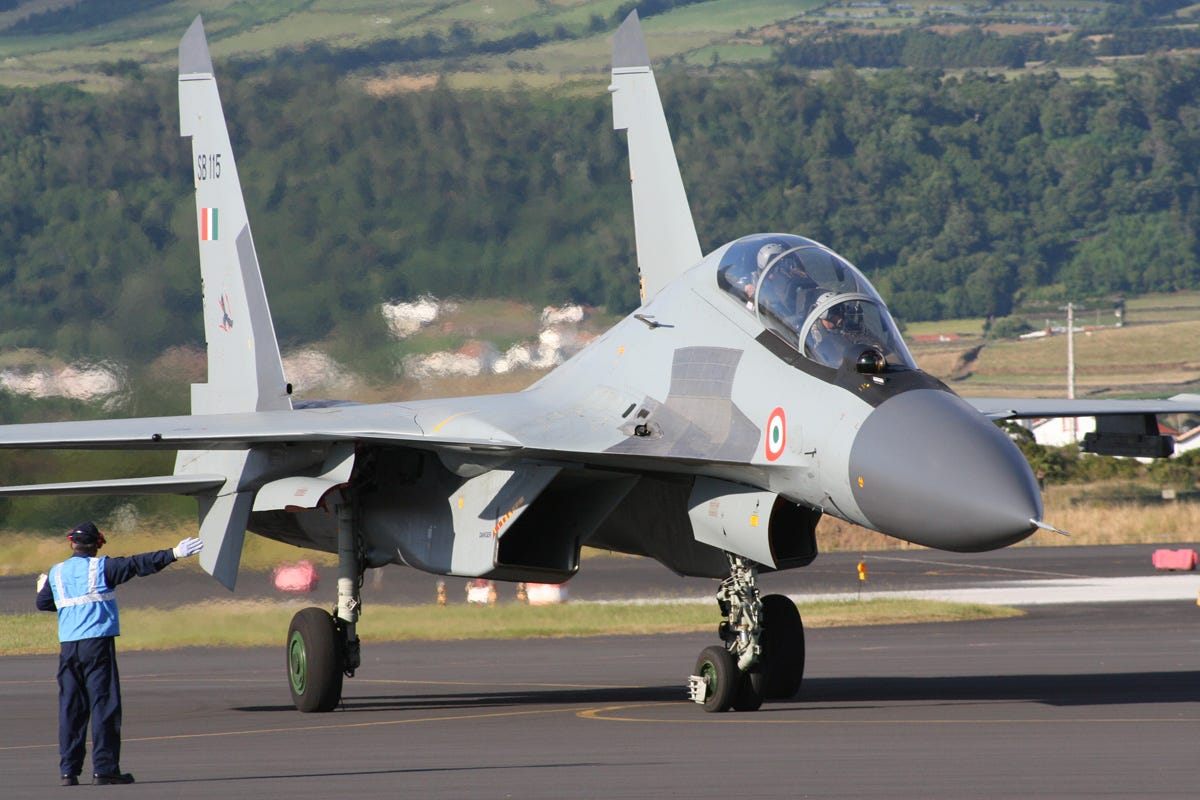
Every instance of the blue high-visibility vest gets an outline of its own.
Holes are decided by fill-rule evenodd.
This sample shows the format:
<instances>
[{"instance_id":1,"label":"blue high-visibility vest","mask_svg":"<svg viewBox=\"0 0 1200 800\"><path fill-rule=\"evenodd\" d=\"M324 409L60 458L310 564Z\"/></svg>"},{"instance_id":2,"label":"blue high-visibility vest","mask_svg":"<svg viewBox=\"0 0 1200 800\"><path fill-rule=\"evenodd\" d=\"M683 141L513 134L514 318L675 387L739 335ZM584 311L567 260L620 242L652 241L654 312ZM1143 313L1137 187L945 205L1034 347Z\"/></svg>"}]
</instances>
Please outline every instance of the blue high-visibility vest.
<instances>
[{"instance_id":1,"label":"blue high-visibility vest","mask_svg":"<svg viewBox=\"0 0 1200 800\"><path fill-rule=\"evenodd\" d=\"M119 635L119 620L115 594L108 585L104 573L105 557L93 558L73 557L52 567L48 577L58 612L59 642L69 642L84 639Z\"/></svg>"}]
</instances>

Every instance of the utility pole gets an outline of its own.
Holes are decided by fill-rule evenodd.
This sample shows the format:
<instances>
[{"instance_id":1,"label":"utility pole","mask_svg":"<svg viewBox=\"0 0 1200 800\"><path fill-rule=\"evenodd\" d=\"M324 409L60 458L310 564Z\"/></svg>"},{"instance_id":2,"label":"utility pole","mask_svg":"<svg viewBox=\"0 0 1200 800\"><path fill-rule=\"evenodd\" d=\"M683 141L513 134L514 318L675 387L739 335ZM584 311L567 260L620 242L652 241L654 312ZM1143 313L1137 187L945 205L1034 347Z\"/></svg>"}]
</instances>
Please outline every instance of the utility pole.
<instances>
[{"instance_id":1,"label":"utility pole","mask_svg":"<svg viewBox=\"0 0 1200 800\"><path fill-rule=\"evenodd\" d=\"M1066 306L1059 309L1067 311L1067 399L1075 400L1075 367L1074 342L1075 312L1077 308L1073 302L1069 302ZM1070 432L1070 439L1073 444L1078 441L1077 419L1072 416L1069 420ZM1081 307L1077 310L1087 310Z\"/></svg>"},{"instance_id":2,"label":"utility pole","mask_svg":"<svg viewBox=\"0 0 1200 800\"><path fill-rule=\"evenodd\" d=\"M1074 346L1074 313L1075 307L1073 303L1068 303L1066 307L1067 314L1067 397L1072 400L1075 399L1075 369Z\"/></svg>"}]
</instances>

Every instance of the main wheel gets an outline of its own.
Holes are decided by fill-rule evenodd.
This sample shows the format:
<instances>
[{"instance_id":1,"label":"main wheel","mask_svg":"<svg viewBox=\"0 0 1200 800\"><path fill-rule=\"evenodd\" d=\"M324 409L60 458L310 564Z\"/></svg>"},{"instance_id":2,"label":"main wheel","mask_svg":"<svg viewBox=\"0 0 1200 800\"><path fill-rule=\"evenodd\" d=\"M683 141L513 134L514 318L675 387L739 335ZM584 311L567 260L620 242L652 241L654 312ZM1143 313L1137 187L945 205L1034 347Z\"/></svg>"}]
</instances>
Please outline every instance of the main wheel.
<instances>
[{"instance_id":1,"label":"main wheel","mask_svg":"<svg viewBox=\"0 0 1200 800\"><path fill-rule=\"evenodd\" d=\"M341 697L343 678L340 654L340 638L332 617L321 608L309 607L298 612L292 619L287 640L287 664L291 694L295 707L302 712L328 712L336 707Z\"/></svg>"},{"instance_id":2,"label":"main wheel","mask_svg":"<svg viewBox=\"0 0 1200 800\"><path fill-rule=\"evenodd\" d=\"M763 668L765 677L763 694L768 699L790 699L797 694L801 686L805 664L805 645L802 619L794 603L787 596L775 594L762 597L763 618L761 639Z\"/></svg>"},{"instance_id":3,"label":"main wheel","mask_svg":"<svg viewBox=\"0 0 1200 800\"><path fill-rule=\"evenodd\" d=\"M732 704L733 711L757 711L761 706L765 698L765 691L766 677L761 664L755 664L750 670L740 673L738 689Z\"/></svg>"},{"instance_id":4,"label":"main wheel","mask_svg":"<svg viewBox=\"0 0 1200 800\"><path fill-rule=\"evenodd\" d=\"M702 678L706 686L705 696L703 706L707 712L724 712L731 708L739 687L741 676L730 652L722 646L716 645L704 648L697 661L694 673Z\"/></svg>"}]
</instances>

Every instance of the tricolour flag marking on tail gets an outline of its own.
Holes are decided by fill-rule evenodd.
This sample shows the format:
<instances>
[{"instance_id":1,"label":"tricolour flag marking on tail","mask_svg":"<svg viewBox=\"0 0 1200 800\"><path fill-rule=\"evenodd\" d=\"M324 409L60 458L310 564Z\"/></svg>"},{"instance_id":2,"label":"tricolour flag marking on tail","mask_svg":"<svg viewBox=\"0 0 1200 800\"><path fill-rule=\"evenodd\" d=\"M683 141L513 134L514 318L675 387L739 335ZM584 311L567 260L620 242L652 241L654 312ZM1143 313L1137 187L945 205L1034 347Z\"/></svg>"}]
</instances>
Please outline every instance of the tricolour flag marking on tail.
<instances>
[{"instance_id":1,"label":"tricolour flag marking on tail","mask_svg":"<svg viewBox=\"0 0 1200 800\"><path fill-rule=\"evenodd\" d=\"M202 207L200 210L200 241L214 241L218 239L218 208L206 208Z\"/></svg>"}]
</instances>

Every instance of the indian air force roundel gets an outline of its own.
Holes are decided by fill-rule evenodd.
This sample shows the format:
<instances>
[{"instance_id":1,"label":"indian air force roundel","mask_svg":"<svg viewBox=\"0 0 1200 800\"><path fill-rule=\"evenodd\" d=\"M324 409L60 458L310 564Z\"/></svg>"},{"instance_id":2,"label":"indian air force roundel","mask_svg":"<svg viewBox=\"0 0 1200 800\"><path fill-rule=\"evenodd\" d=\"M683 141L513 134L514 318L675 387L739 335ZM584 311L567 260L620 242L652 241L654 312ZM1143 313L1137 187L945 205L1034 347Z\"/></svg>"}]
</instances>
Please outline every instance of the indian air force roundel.
<instances>
[{"instance_id":1,"label":"indian air force roundel","mask_svg":"<svg viewBox=\"0 0 1200 800\"><path fill-rule=\"evenodd\" d=\"M786 443L786 420L784 410L780 407L776 407L770 414L767 426L765 448L765 454L768 461L775 461L780 457L784 450Z\"/></svg>"}]
</instances>

